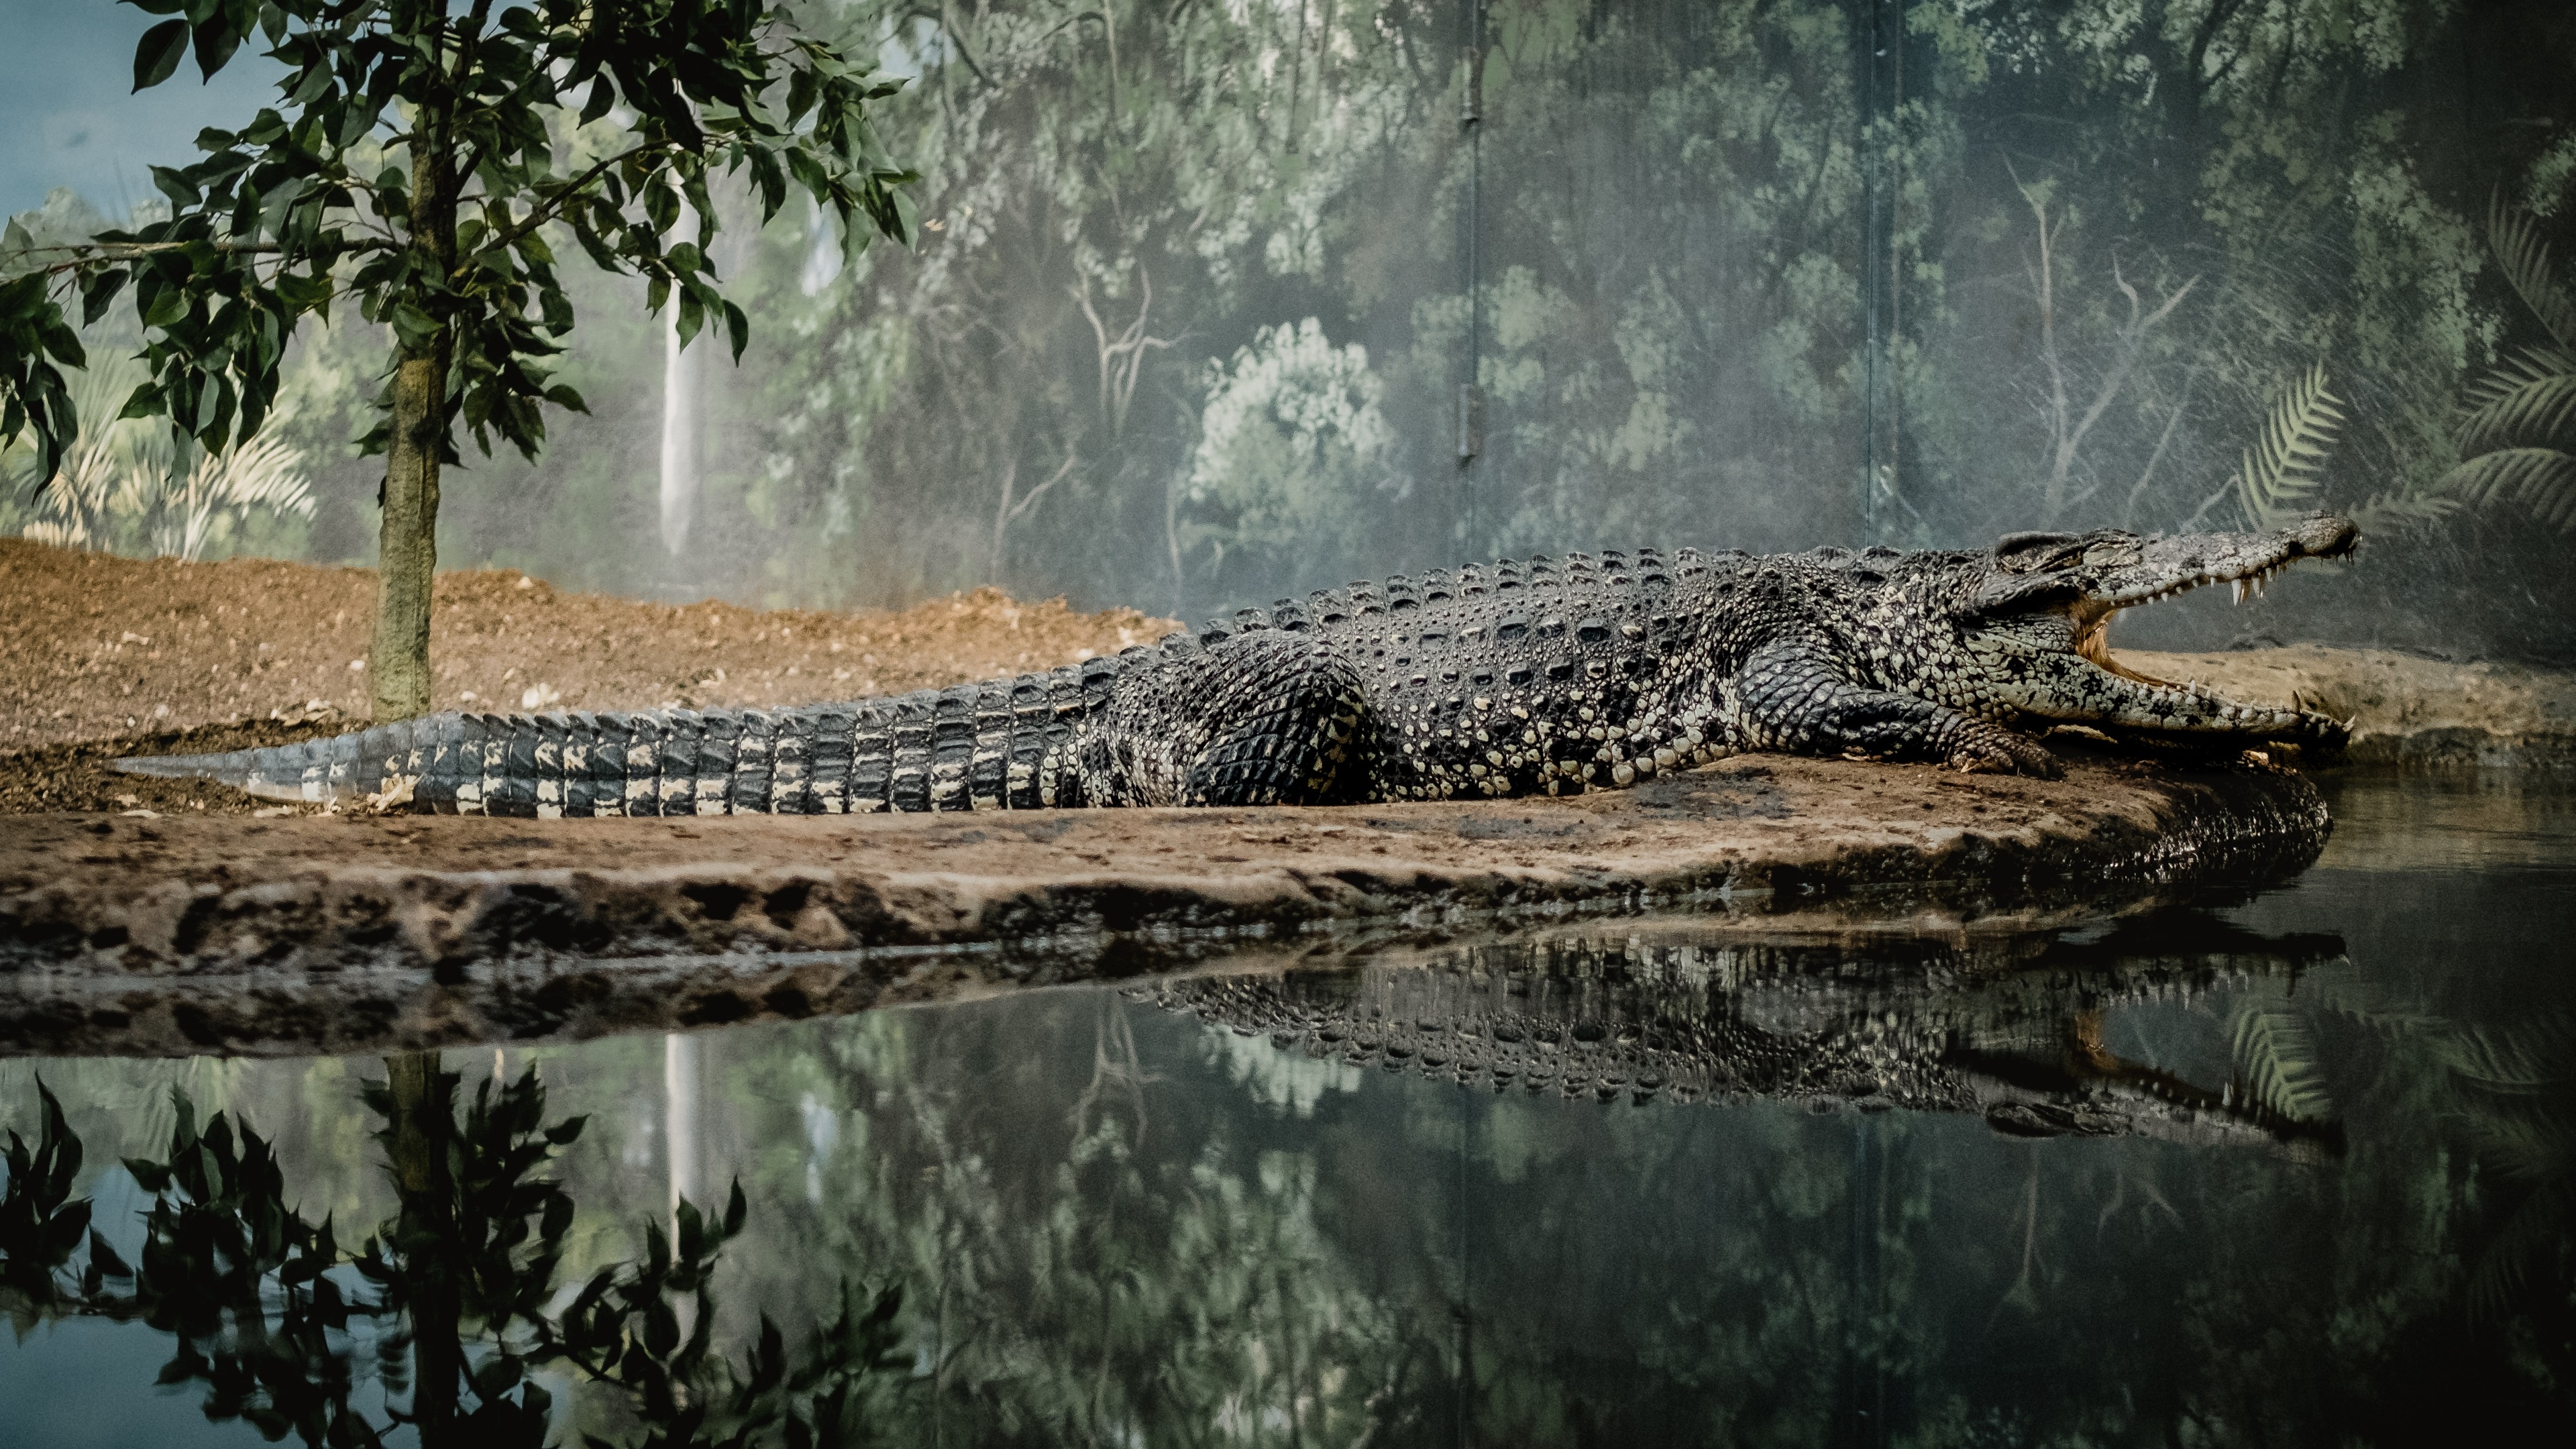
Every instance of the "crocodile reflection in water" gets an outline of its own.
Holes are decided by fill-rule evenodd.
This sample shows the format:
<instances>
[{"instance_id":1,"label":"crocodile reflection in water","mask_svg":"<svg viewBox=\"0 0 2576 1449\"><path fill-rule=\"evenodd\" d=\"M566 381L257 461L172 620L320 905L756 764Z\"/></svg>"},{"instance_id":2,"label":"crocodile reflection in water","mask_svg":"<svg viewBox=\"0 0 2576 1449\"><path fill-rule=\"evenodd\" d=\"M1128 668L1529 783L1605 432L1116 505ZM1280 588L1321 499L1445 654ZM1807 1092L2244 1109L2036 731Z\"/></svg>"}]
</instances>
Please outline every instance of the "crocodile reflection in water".
<instances>
[{"instance_id":1,"label":"crocodile reflection in water","mask_svg":"<svg viewBox=\"0 0 2576 1449\"><path fill-rule=\"evenodd\" d=\"M2329 1119L2285 1111L2232 1081L2214 1090L2110 1050L2101 1035L2106 1008L2193 998L2252 978L2285 977L2343 955L2343 941L2332 935L2258 936L2196 914L2168 914L2086 944L2054 943L2028 961L1996 963L1939 947L1915 947L1872 975L1853 975L1849 956L1835 947L1762 944L1651 946L1591 941L1463 950L1418 963L1341 971L1181 978L1131 993L1244 1036L1266 1035L1275 1048L1355 1065L1374 1064L1492 1090L1668 1101L1774 1099L1972 1113L2011 1135L2143 1135L2189 1142L2275 1143L2301 1155L2340 1150L2341 1130Z\"/></svg>"}]
</instances>

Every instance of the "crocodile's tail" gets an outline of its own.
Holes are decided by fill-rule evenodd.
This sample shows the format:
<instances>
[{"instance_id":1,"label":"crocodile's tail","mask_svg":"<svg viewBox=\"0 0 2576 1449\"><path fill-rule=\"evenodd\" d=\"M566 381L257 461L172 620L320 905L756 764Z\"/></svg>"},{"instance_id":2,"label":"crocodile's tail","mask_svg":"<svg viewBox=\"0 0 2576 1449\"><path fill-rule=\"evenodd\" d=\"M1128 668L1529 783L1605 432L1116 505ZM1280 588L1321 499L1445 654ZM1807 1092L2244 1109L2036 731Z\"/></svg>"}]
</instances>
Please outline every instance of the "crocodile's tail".
<instances>
[{"instance_id":1,"label":"crocodile's tail","mask_svg":"<svg viewBox=\"0 0 2576 1449\"><path fill-rule=\"evenodd\" d=\"M1102 707L1121 660L1097 659L1056 671L899 696L775 711L731 710L521 715L441 714L292 745L212 755L127 758L113 764L129 774L217 780L262 798L431 812L533 817L643 816L748 813L815 814L1078 806L1087 803L1073 737L1075 722Z\"/></svg>"}]
</instances>

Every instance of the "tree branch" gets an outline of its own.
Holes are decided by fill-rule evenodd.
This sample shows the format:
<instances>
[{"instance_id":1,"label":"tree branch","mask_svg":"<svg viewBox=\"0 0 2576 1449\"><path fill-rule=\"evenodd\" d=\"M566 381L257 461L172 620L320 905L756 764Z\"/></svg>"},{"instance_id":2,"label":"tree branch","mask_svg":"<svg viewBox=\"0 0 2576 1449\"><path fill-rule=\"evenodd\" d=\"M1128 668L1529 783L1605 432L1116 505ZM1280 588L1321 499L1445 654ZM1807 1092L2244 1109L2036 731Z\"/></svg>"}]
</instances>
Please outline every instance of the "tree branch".
<instances>
[{"instance_id":1,"label":"tree branch","mask_svg":"<svg viewBox=\"0 0 2576 1449\"><path fill-rule=\"evenodd\" d=\"M148 256L202 248L229 254L272 255L320 249L291 248L281 244L202 240L143 243L68 243L28 248L17 255L30 256L38 253L73 252L81 254L36 269L39 274L52 276L100 263L135 260ZM388 241L361 240L332 249L340 253L357 253L397 249Z\"/></svg>"},{"instance_id":2,"label":"tree branch","mask_svg":"<svg viewBox=\"0 0 2576 1449\"><path fill-rule=\"evenodd\" d=\"M553 195L533 209L526 219L499 234L496 244L507 245L559 214L562 205L620 162L652 150L673 148L677 143L668 140L642 143L603 159L567 183Z\"/></svg>"}]
</instances>

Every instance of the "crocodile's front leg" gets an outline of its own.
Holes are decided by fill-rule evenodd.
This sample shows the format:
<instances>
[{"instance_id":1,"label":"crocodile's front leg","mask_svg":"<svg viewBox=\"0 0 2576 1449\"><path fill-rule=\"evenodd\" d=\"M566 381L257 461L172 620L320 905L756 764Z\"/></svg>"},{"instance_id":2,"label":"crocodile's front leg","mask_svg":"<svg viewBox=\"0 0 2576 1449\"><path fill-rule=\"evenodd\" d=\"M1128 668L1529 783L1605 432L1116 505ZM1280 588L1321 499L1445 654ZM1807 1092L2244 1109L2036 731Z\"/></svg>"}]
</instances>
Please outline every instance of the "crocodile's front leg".
<instances>
[{"instance_id":1,"label":"crocodile's front leg","mask_svg":"<svg viewBox=\"0 0 2576 1449\"><path fill-rule=\"evenodd\" d=\"M1854 754L1885 758L1936 760L1964 771L2058 777L2063 768L2045 747L1997 723L1921 698L1857 684L1828 656L1804 643L1786 642L1763 647L1747 659L1734 684L1738 703L1753 747L1805 754Z\"/></svg>"}]
</instances>

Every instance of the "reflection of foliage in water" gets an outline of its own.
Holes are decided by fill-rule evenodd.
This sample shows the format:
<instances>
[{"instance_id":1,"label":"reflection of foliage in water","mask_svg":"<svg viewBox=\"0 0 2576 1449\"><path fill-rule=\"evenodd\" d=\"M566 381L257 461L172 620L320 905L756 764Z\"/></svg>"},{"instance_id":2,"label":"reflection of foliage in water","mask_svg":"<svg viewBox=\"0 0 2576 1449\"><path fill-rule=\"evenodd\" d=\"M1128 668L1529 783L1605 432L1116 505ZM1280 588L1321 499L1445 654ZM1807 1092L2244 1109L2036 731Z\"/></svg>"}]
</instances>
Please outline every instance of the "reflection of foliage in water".
<instances>
[{"instance_id":1,"label":"reflection of foliage in water","mask_svg":"<svg viewBox=\"0 0 2576 1449\"><path fill-rule=\"evenodd\" d=\"M839 1260L886 1262L908 1283L906 1332L929 1391L890 1404L889 1435L921 1443L1193 1442L1210 1431L1262 1440L1349 1441L1371 1423L1392 1427L1408 1414L1396 1397L1446 1375L1419 1362L1418 1326L1360 1283L1321 1219L1331 1198L1312 1153L1261 1149L1210 1127L1209 1104L1186 1101L1146 1070L1122 1008L1087 1002L1048 1012L1026 1041L1001 1044L927 1014L868 1017L842 1024L814 1056L782 1051L745 1064L733 1098L746 1110L781 1114L810 1093L847 1129L822 1165L812 1234ZM803 1162L779 1158L754 1171L753 1182L787 1198L803 1187ZM795 1271L764 1264L762 1297L794 1292Z\"/></svg>"},{"instance_id":2,"label":"reflection of foliage in water","mask_svg":"<svg viewBox=\"0 0 2576 1449\"><path fill-rule=\"evenodd\" d=\"M2554 1295L2576 1288L2576 1264L2571 1264L2567 1225L2576 1221L2576 1025L2560 1017L2491 1033L2468 1028L2455 1033L2445 1048L2479 1152L2504 1183L2492 1208L2498 1223L2478 1259L2469 1290L2473 1307L2488 1318L2504 1315L2531 1290Z\"/></svg>"},{"instance_id":3,"label":"reflection of foliage in water","mask_svg":"<svg viewBox=\"0 0 2576 1449\"><path fill-rule=\"evenodd\" d=\"M2438 990L2355 967L2338 939L2241 927L2163 915L1972 972L1928 942L1912 954L1825 951L1776 972L1726 975L1726 991L1761 988L1769 1021L1852 996L1909 1031L2004 1004L2063 1016L2116 998L2093 1041L2220 1090L2333 1114L2353 1124L2347 1155L2324 1166L2257 1149L2003 1138L1971 1118L1798 1103L1681 1108L1477 1090L1282 1052L1265 1036L1217 1035L1104 990L703 1035L700 1142L735 1145L749 1213L725 1248L722 1299L672 1325L745 1363L769 1314L792 1364L848 1358L809 1329L841 1314L835 1276L862 1267L907 1285L878 1349L900 1361L855 1392L880 1437L921 1444L1490 1442L1827 1442L1862 1419L1912 1443L2375 1442L2548 1398L2532 1376L2576 1361L2552 1338L2563 1232L2506 1150L2544 1145L2559 1098L2531 1090L2576 1044L2537 1029L2462 1054L2497 1006L2498 977L2474 961ZM635 1085L661 1069L660 1042L625 1038L545 1053L555 1103L594 1115L548 1170L583 1202L564 1262L624 1203L661 1200L663 1103ZM329 1063L188 1077L203 1093L354 1154L345 1123L298 1124L293 1102L348 1113L347 1068ZM2542 1248L2498 1310L2471 1311L2481 1264L2525 1220ZM566 1394L545 1371L565 1429L637 1437L624 1389ZM114 1096L117 1063L47 1066L81 1124ZM599 1249L634 1276L654 1257L640 1224L631 1246ZM1602 970L1654 949L1605 935ZM542 1211L519 1252L543 1246ZM2015 1043L2057 1051L2060 1032Z\"/></svg>"},{"instance_id":4,"label":"reflection of foliage in water","mask_svg":"<svg viewBox=\"0 0 2576 1449\"><path fill-rule=\"evenodd\" d=\"M710 1274L725 1245L741 1233L748 1208L737 1185L720 1219L680 1202L670 1232L648 1223L644 1260L603 1266L557 1311L549 1311L575 1203L558 1183L536 1174L584 1129L584 1118L544 1122L545 1093L532 1070L505 1087L486 1081L459 1115L456 1076L415 1055L391 1060L388 1083L365 1088L400 1191L400 1213L351 1252L340 1247L332 1218L313 1223L292 1207L272 1144L218 1112L199 1127L193 1103L176 1091L167 1160L126 1159L125 1169L151 1201L131 1264L91 1222L90 1201L71 1197L84 1152L52 1092L39 1083L40 1127L33 1147L12 1132L0 1213L0 1296L23 1334L39 1320L72 1313L140 1320L173 1336L176 1350L159 1383L204 1383L209 1420L245 1420L272 1441L292 1431L308 1444L373 1444L399 1425L415 1426L426 1445L544 1443L554 1400L535 1375L568 1372L624 1391L650 1445L843 1442L860 1426L868 1379L892 1369L897 1293L843 1294L839 1313L794 1360L767 1315L741 1368L713 1343ZM370 1377L384 1400L381 1423L362 1406Z\"/></svg>"}]
</instances>

